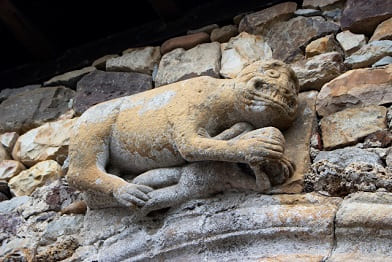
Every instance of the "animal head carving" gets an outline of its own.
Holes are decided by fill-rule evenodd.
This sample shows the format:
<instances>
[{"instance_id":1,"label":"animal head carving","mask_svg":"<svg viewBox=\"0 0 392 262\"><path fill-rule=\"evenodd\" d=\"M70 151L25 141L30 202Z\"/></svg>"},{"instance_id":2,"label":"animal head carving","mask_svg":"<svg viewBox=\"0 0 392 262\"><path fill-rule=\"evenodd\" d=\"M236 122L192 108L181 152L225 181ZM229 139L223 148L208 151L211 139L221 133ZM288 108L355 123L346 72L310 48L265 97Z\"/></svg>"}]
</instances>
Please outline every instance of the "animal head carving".
<instances>
[{"instance_id":1,"label":"animal head carving","mask_svg":"<svg viewBox=\"0 0 392 262\"><path fill-rule=\"evenodd\" d=\"M257 61L243 69L237 77L237 81L240 91L237 98L240 103L240 110L256 127L260 127L269 123L273 126L280 128L286 128L292 123L296 116L298 104L298 99L299 85L298 80L294 72L289 66L282 62L277 60L269 60L267 61Z\"/></svg>"}]
</instances>

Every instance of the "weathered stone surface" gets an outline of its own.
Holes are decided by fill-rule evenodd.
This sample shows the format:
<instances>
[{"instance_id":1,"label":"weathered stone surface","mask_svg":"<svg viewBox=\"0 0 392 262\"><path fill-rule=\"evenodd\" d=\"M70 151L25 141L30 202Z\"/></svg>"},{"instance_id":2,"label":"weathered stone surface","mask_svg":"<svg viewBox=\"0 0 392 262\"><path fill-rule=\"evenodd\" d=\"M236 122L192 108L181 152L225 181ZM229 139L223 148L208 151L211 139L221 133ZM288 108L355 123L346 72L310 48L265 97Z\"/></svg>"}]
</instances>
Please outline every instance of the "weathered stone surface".
<instances>
[{"instance_id":1,"label":"weathered stone surface","mask_svg":"<svg viewBox=\"0 0 392 262\"><path fill-rule=\"evenodd\" d=\"M386 56L382 58L372 65L372 68L381 67L379 66L384 66L392 64L392 57L390 56Z\"/></svg>"},{"instance_id":2,"label":"weathered stone surface","mask_svg":"<svg viewBox=\"0 0 392 262\"><path fill-rule=\"evenodd\" d=\"M327 161L342 168L349 166L351 164L361 162L373 165L382 165L382 162L379 156L375 153L366 151L366 150L355 147L345 147L345 148L333 150L334 151L321 151L314 160L314 163L326 160Z\"/></svg>"},{"instance_id":3,"label":"weathered stone surface","mask_svg":"<svg viewBox=\"0 0 392 262\"><path fill-rule=\"evenodd\" d=\"M316 90L320 90L323 85L341 74L345 71L345 67L343 63L343 59L340 53L336 52L331 52L329 53L321 54L299 62L292 64L292 67L295 72L297 77L299 81L301 90L308 90L312 89Z\"/></svg>"},{"instance_id":4,"label":"weathered stone surface","mask_svg":"<svg viewBox=\"0 0 392 262\"><path fill-rule=\"evenodd\" d=\"M160 51L160 47L154 47L150 46L148 47L136 48L132 49L128 49L126 53L119 57L111 58L106 61L106 70L109 71L135 72L143 73L147 74L151 74L153 70L155 64L158 64L161 57Z\"/></svg>"},{"instance_id":5,"label":"weathered stone surface","mask_svg":"<svg viewBox=\"0 0 392 262\"><path fill-rule=\"evenodd\" d=\"M389 66L381 68L374 68L358 69L349 71L336 78L323 86L318 95L317 103L316 105L318 114L321 116L325 116L338 111L342 110L346 108L363 106L368 105L380 105L392 103L392 66Z\"/></svg>"},{"instance_id":6,"label":"weathered stone surface","mask_svg":"<svg viewBox=\"0 0 392 262\"><path fill-rule=\"evenodd\" d=\"M0 143L0 162L6 160L10 159L10 156L3 146Z\"/></svg>"},{"instance_id":7,"label":"weathered stone surface","mask_svg":"<svg viewBox=\"0 0 392 262\"><path fill-rule=\"evenodd\" d=\"M161 50L160 48L162 55L163 55L177 48L190 49L200 44L209 42L210 40L210 35L204 32L200 32L194 34L188 35L172 38L166 41L161 45Z\"/></svg>"},{"instance_id":8,"label":"weathered stone surface","mask_svg":"<svg viewBox=\"0 0 392 262\"><path fill-rule=\"evenodd\" d=\"M337 198L327 198L316 194L271 196L254 194L224 194L216 197L191 201L171 210L163 217L158 215L126 226L120 221L126 221L130 214L120 209L89 210L86 216L82 233L84 240L81 245L87 246L102 239L102 244L96 254L92 254L85 260L114 261L129 260L133 261L146 259L151 260L223 261L228 260L243 260L273 261L277 257L282 257L289 261L315 261L326 256L333 247L333 219L341 200Z\"/></svg>"},{"instance_id":9,"label":"weathered stone surface","mask_svg":"<svg viewBox=\"0 0 392 262\"><path fill-rule=\"evenodd\" d=\"M363 148L382 148L387 147L391 144L392 140L392 133L388 130L380 130L366 137L363 143Z\"/></svg>"},{"instance_id":10,"label":"weathered stone surface","mask_svg":"<svg viewBox=\"0 0 392 262\"><path fill-rule=\"evenodd\" d=\"M335 40L333 35L329 35L324 37L316 39L307 45L305 50L305 54L307 58L315 56L321 54L334 51L340 51L340 48L338 44Z\"/></svg>"},{"instance_id":11,"label":"weathered stone surface","mask_svg":"<svg viewBox=\"0 0 392 262\"><path fill-rule=\"evenodd\" d=\"M158 72L155 81L155 86L160 86L187 79L198 76L203 76L219 77L220 64L221 52L219 43L213 43L201 44L189 50L177 49L164 55L160 62Z\"/></svg>"},{"instance_id":12,"label":"weathered stone surface","mask_svg":"<svg viewBox=\"0 0 392 262\"><path fill-rule=\"evenodd\" d=\"M200 28L189 30L187 32L188 35L196 34L197 33L204 32L208 34L212 34L210 33L215 29L220 27L216 24L209 24L211 25L207 25Z\"/></svg>"},{"instance_id":13,"label":"weathered stone surface","mask_svg":"<svg viewBox=\"0 0 392 262\"><path fill-rule=\"evenodd\" d=\"M77 82L85 75L97 69L93 66L89 66L78 70L68 72L64 74L56 76L45 82L44 81L44 86L55 86L62 85L75 89Z\"/></svg>"},{"instance_id":14,"label":"weathered stone surface","mask_svg":"<svg viewBox=\"0 0 392 262\"><path fill-rule=\"evenodd\" d=\"M385 162L387 167L391 170L392 166L392 151L390 148L387 152L387 154L385 158Z\"/></svg>"},{"instance_id":15,"label":"weathered stone surface","mask_svg":"<svg viewBox=\"0 0 392 262\"><path fill-rule=\"evenodd\" d=\"M323 11L322 16L332 20L335 22L340 23L340 21L342 13L342 9L340 8L334 8L336 9L328 10Z\"/></svg>"},{"instance_id":16,"label":"weathered stone surface","mask_svg":"<svg viewBox=\"0 0 392 262\"><path fill-rule=\"evenodd\" d=\"M323 9L324 9L329 6L332 5L336 4L342 0L304 0L302 6L305 8Z\"/></svg>"},{"instance_id":17,"label":"weathered stone surface","mask_svg":"<svg viewBox=\"0 0 392 262\"><path fill-rule=\"evenodd\" d=\"M238 34L238 30L237 26L233 25L229 25L218 28L217 28L212 31L210 36L211 42L212 42L216 41L222 43L227 42L231 39L230 38L235 36Z\"/></svg>"},{"instance_id":18,"label":"weathered stone surface","mask_svg":"<svg viewBox=\"0 0 392 262\"><path fill-rule=\"evenodd\" d=\"M392 206L392 194L384 192L371 193L359 192L351 195L344 199L336 215L336 225L335 229L336 241L336 248L334 248L329 260L330 261L377 261L375 262L390 261L392 258L392 252L390 248L392 244L392 222L391 218Z\"/></svg>"},{"instance_id":19,"label":"weathered stone surface","mask_svg":"<svg viewBox=\"0 0 392 262\"><path fill-rule=\"evenodd\" d=\"M68 237L60 236L55 243L49 245L44 247L40 247L37 251L37 253L34 258L38 261L64 261L68 258L72 256L75 250L78 248L79 244L76 238L74 237ZM79 220L74 222L79 223ZM76 229L75 232L77 232ZM80 224L75 224L78 225Z\"/></svg>"},{"instance_id":20,"label":"weathered stone surface","mask_svg":"<svg viewBox=\"0 0 392 262\"><path fill-rule=\"evenodd\" d=\"M80 215L63 215L57 219L50 222L49 223L46 227L41 237L41 240L44 245L45 241L47 243L54 242L60 237L66 235L71 235L79 232L82 226L82 221L83 223L84 216Z\"/></svg>"},{"instance_id":21,"label":"weathered stone surface","mask_svg":"<svg viewBox=\"0 0 392 262\"><path fill-rule=\"evenodd\" d=\"M286 140L286 148L285 153L290 160L296 165L296 169L292 177L283 185L274 192L277 193L301 193L303 190L303 186L304 176L311 164L309 151L311 138L317 127L317 119L315 107L317 92L315 91L308 92L303 92L299 94L299 106L297 118L293 125L283 133Z\"/></svg>"},{"instance_id":22,"label":"weathered stone surface","mask_svg":"<svg viewBox=\"0 0 392 262\"><path fill-rule=\"evenodd\" d=\"M301 59L303 56L301 48L306 46L310 41L324 35L336 32L339 30L339 26L332 22L327 21L321 17L317 16L315 17L296 17L289 20L289 21L277 23L271 26L267 33L265 34L265 38L273 51L273 57L288 62L292 62Z\"/></svg>"},{"instance_id":23,"label":"weathered stone surface","mask_svg":"<svg viewBox=\"0 0 392 262\"><path fill-rule=\"evenodd\" d=\"M13 177L17 175L22 171L26 169L23 164L18 161L12 160L4 160L0 162L0 180L3 180L8 181Z\"/></svg>"},{"instance_id":24,"label":"weathered stone surface","mask_svg":"<svg viewBox=\"0 0 392 262\"><path fill-rule=\"evenodd\" d=\"M294 2L284 2L286 3L281 3L254 13L249 14L244 17L241 21L239 25L239 32L246 32L252 34L261 34L265 32L272 23L285 20L291 17L294 13L298 5Z\"/></svg>"},{"instance_id":25,"label":"weathered stone surface","mask_svg":"<svg viewBox=\"0 0 392 262\"><path fill-rule=\"evenodd\" d=\"M46 88L39 88L31 91L27 91L9 98L0 104L0 133L11 132L23 133L30 129L38 126L46 122L55 120L60 116L68 111L72 106L72 100L74 96L74 91L64 87L50 87Z\"/></svg>"},{"instance_id":26,"label":"weathered stone surface","mask_svg":"<svg viewBox=\"0 0 392 262\"><path fill-rule=\"evenodd\" d=\"M381 0L374 0L370 1L364 0L347 0L342 16L341 21L341 26L343 31L347 29L355 33L363 33L369 36L374 32L374 30L379 23L391 17L392 15L392 6L389 1Z\"/></svg>"},{"instance_id":27,"label":"weathered stone surface","mask_svg":"<svg viewBox=\"0 0 392 262\"><path fill-rule=\"evenodd\" d=\"M15 196L29 195L37 188L58 179L62 176L61 166L56 162L52 160L48 160L46 161L40 162L29 169L21 172L16 176L12 178L9 182L10 189Z\"/></svg>"},{"instance_id":28,"label":"weathered stone surface","mask_svg":"<svg viewBox=\"0 0 392 262\"><path fill-rule=\"evenodd\" d=\"M105 70L106 68L106 61L112 58L115 58L120 56L116 54L112 54L110 55L106 55L99 58L95 60L92 64L92 66L100 70Z\"/></svg>"},{"instance_id":29,"label":"weathered stone surface","mask_svg":"<svg viewBox=\"0 0 392 262\"><path fill-rule=\"evenodd\" d=\"M348 30L341 32L336 35L336 38L340 44L344 51L346 55L350 55L361 48L362 46L366 44L366 39L365 35L361 34L354 34L352 33Z\"/></svg>"},{"instance_id":30,"label":"weathered stone surface","mask_svg":"<svg viewBox=\"0 0 392 262\"><path fill-rule=\"evenodd\" d=\"M375 41L371 42L366 45L362 46L359 50L355 52L345 59L345 64L354 69L356 68L367 67L378 61L380 59L386 56L392 56L392 40L381 40L379 41Z\"/></svg>"},{"instance_id":31,"label":"weathered stone surface","mask_svg":"<svg viewBox=\"0 0 392 262\"><path fill-rule=\"evenodd\" d=\"M392 18L391 18L387 20L386 20L378 25L372 36L369 41L369 42L379 40L392 40Z\"/></svg>"},{"instance_id":32,"label":"weathered stone surface","mask_svg":"<svg viewBox=\"0 0 392 262\"><path fill-rule=\"evenodd\" d=\"M10 89L11 88L2 89L0 92L0 103L7 99L7 98L24 92L27 91L33 90L41 87L41 85L37 84L35 85L29 85L22 87L18 88L14 88Z\"/></svg>"},{"instance_id":33,"label":"weathered stone surface","mask_svg":"<svg viewBox=\"0 0 392 262\"><path fill-rule=\"evenodd\" d=\"M1 135L0 136L0 142L4 148L9 154L11 153L16 142L19 136L16 132L7 132Z\"/></svg>"},{"instance_id":34,"label":"weathered stone surface","mask_svg":"<svg viewBox=\"0 0 392 262\"><path fill-rule=\"evenodd\" d=\"M98 103L119 97L125 96L148 90L152 88L152 83L151 76L138 73L114 72L105 72L97 70L92 72L84 77L78 82L76 95L73 108L77 114L80 114L92 106Z\"/></svg>"},{"instance_id":35,"label":"weathered stone surface","mask_svg":"<svg viewBox=\"0 0 392 262\"><path fill-rule=\"evenodd\" d=\"M38 215L41 213L45 213L53 211L58 212L62 209L74 202L81 200L81 196L80 192L68 186L63 177L62 179L57 179L53 182L47 182L49 184L38 187L31 195L27 202L20 206L17 210L24 218L28 218L32 216Z\"/></svg>"},{"instance_id":36,"label":"weathered stone surface","mask_svg":"<svg viewBox=\"0 0 392 262\"><path fill-rule=\"evenodd\" d=\"M231 38L229 42L221 45L222 54L221 67L220 74L226 78L235 78L242 69L253 62L259 60L266 60L272 58L272 53L271 49L261 36L251 35L245 32L241 32L237 37Z\"/></svg>"},{"instance_id":37,"label":"weathered stone surface","mask_svg":"<svg viewBox=\"0 0 392 262\"><path fill-rule=\"evenodd\" d=\"M26 203L31 198L28 196L22 196L18 197L14 197L11 199L7 201L0 202L0 213L9 214L17 211L18 207Z\"/></svg>"},{"instance_id":38,"label":"weathered stone surface","mask_svg":"<svg viewBox=\"0 0 392 262\"><path fill-rule=\"evenodd\" d=\"M307 17L312 16L318 16L322 14L323 13L319 10L315 9L299 9L294 12L294 14L297 16L303 16Z\"/></svg>"},{"instance_id":39,"label":"weathered stone surface","mask_svg":"<svg viewBox=\"0 0 392 262\"><path fill-rule=\"evenodd\" d=\"M335 148L344 146L356 143L360 139L368 135L386 128L386 118L387 108L380 106L366 106L368 107L356 108L349 108L339 112L335 113L323 118L320 122L324 147L329 150Z\"/></svg>"},{"instance_id":40,"label":"weathered stone surface","mask_svg":"<svg viewBox=\"0 0 392 262\"><path fill-rule=\"evenodd\" d=\"M350 193L361 191L369 191L374 192L379 189L392 191L392 173L388 172L382 165L380 157L375 153L366 151L362 149L350 147L345 148L332 151L323 151L315 158L309 173L305 175L305 191L319 191L332 196L344 196Z\"/></svg>"},{"instance_id":41,"label":"weathered stone surface","mask_svg":"<svg viewBox=\"0 0 392 262\"><path fill-rule=\"evenodd\" d=\"M306 175L305 179L306 189L310 191L315 191L332 196L345 196L351 193L360 191L375 192L378 190L388 191L392 191L392 173L387 171L382 165L374 165L364 162L355 162L344 168L325 160L312 164L311 173Z\"/></svg>"},{"instance_id":42,"label":"weathered stone surface","mask_svg":"<svg viewBox=\"0 0 392 262\"><path fill-rule=\"evenodd\" d=\"M68 148L70 136L72 132L73 126L77 119L71 119L69 120L63 120L47 123L37 128L31 130L19 137L12 153L13 159L20 161L27 166L32 166L39 162L47 160L55 160L62 165L68 154Z\"/></svg>"}]
</instances>

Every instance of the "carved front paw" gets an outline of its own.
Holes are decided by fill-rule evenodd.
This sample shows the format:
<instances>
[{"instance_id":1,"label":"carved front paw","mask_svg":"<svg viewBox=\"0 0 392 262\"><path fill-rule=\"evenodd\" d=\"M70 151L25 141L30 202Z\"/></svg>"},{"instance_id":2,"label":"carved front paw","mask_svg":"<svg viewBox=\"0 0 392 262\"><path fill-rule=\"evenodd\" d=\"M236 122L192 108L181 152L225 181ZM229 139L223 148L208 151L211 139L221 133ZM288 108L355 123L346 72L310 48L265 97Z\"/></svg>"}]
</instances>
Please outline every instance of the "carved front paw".
<instances>
[{"instance_id":1,"label":"carved front paw","mask_svg":"<svg viewBox=\"0 0 392 262\"><path fill-rule=\"evenodd\" d=\"M271 127L266 128L258 129L248 133L241 137L240 142L247 144L245 149L246 155L245 157L249 165L259 164L267 159L280 159L283 157L285 140L283 135L278 129Z\"/></svg>"},{"instance_id":2,"label":"carved front paw","mask_svg":"<svg viewBox=\"0 0 392 262\"><path fill-rule=\"evenodd\" d=\"M120 187L116 190L115 190L113 194L117 201L123 205L129 207L136 206L141 207L145 205L146 201L147 201L151 198L147 194L153 190L153 189L149 187L142 185L138 185L129 183L125 185Z\"/></svg>"},{"instance_id":3,"label":"carved front paw","mask_svg":"<svg viewBox=\"0 0 392 262\"><path fill-rule=\"evenodd\" d=\"M266 174L267 174L272 185L274 186L282 184L288 180L294 173L295 169L295 164L288 159L284 156L283 155L281 159L270 159L266 161L262 164L262 168Z\"/></svg>"}]
</instances>

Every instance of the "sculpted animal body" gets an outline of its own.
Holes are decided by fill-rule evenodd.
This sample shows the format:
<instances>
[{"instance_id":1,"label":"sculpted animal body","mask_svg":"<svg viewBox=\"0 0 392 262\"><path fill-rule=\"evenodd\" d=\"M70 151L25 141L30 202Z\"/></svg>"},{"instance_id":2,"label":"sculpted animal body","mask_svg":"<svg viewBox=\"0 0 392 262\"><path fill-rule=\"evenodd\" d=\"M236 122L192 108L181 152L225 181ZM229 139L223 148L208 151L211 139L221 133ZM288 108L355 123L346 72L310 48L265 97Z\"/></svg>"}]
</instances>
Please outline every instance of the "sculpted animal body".
<instances>
[{"instance_id":1,"label":"sculpted animal body","mask_svg":"<svg viewBox=\"0 0 392 262\"><path fill-rule=\"evenodd\" d=\"M278 166L287 178L293 171L292 164L284 156L284 138L279 130L289 126L295 118L297 106L298 82L292 70L280 61L273 60L265 62L257 62L245 68L236 79L216 79L204 76L179 82L134 95L113 100L96 105L85 112L78 121L70 146L70 165L68 175L69 182L75 187L85 191L114 197L118 202L126 206L143 206L154 192L149 193L152 189L144 185L136 185L143 183L152 186L159 186L151 179L156 169L161 176L163 168L181 166L188 162L214 161L249 164L259 178L258 186L253 190L264 191L269 190L270 184L265 174L269 165ZM135 179L135 183L128 183L119 176L123 175L141 176ZM175 175L172 179L168 178L160 184L167 187L168 181L177 182L181 179ZM254 128L258 128L253 135L243 134Z\"/></svg>"}]
</instances>

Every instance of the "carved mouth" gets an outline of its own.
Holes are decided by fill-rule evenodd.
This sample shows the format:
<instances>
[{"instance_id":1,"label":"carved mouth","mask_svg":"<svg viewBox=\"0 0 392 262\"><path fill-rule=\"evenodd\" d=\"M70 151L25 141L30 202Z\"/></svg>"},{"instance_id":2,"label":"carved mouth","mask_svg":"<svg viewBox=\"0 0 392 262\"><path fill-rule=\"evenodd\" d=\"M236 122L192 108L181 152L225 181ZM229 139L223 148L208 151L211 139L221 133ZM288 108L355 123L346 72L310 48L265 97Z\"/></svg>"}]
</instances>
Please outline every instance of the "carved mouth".
<instances>
[{"instance_id":1,"label":"carved mouth","mask_svg":"<svg viewBox=\"0 0 392 262\"><path fill-rule=\"evenodd\" d=\"M294 114L296 104L295 99L291 98L287 98L281 95L280 95L278 91L271 91L263 89L263 92L250 91L249 93L249 97L246 98L251 101L250 105L254 105L256 106L259 104L256 102L263 102L264 106L266 104L270 104L274 106L276 106L280 108L289 114Z\"/></svg>"}]
</instances>

